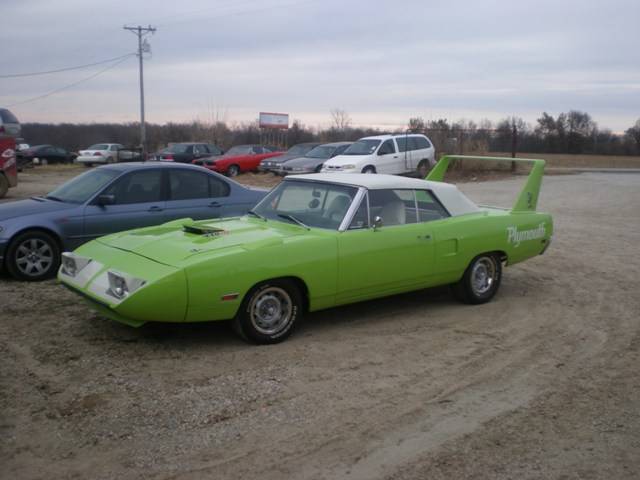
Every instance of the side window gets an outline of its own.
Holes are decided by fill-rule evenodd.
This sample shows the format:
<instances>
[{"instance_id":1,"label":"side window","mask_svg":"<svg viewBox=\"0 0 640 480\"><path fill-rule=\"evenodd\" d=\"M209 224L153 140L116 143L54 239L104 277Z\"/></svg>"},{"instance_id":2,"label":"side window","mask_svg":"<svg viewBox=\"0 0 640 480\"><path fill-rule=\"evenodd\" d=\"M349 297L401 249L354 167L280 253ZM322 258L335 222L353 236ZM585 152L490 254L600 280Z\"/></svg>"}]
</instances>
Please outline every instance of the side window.
<instances>
[{"instance_id":1,"label":"side window","mask_svg":"<svg viewBox=\"0 0 640 480\"><path fill-rule=\"evenodd\" d=\"M382 155L395 153L396 152L393 140L389 139L390 140L387 140L383 143L378 151L378 155Z\"/></svg>"},{"instance_id":2,"label":"side window","mask_svg":"<svg viewBox=\"0 0 640 480\"><path fill-rule=\"evenodd\" d=\"M390 226L417 223L417 218L415 204L415 195L413 190L369 190L369 220L372 225L376 216L381 216L383 226Z\"/></svg>"},{"instance_id":3,"label":"side window","mask_svg":"<svg viewBox=\"0 0 640 480\"><path fill-rule=\"evenodd\" d=\"M229 195L229 185L225 181L218 178L212 175L207 175L209 178L209 194L211 198L225 197Z\"/></svg>"},{"instance_id":4,"label":"side window","mask_svg":"<svg viewBox=\"0 0 640 480\"><path fill-rule=\"evenodd\" d=\"M253 146L252 149L253 153L258 154L264 153L263 152L262 147L258 146Z\"/></svg>"},{"instance_id":5,"label":"side window","mask_svg":"<svg viewBox=\"0 0 640 480\"><path fill-rule=\"evenodd\" d=\"M208 153L206 147L203 145L194 145L193 148L193 153L196 154L204 155L204 154Z\"/></svg>"},{"instance_id":6,"label":"side window","mask_svg":"<svg viewBox=\"0 0 640 480\"><path fill-rule=\"evenodd\" d=\"M110 151L117 151L119 146L117 145L111 145L109 148Z\"/></svg>"},{"instance_id":7,"label":"side window","mask_svg":"<svg viewBox=\"0 0 640 480\"><path fill-rule=\"evenodd\" d=\"M161 188L162 170L142 170L128 174L107 189L104 193L115 195L115 204L131 204L161 201Z\"/></svg>"},{"instance_id":8,"label":"side window","mask_svg":"<svg viewBox=\"0 0 640 480\"><path fill-rule=\"evenodd\" d=\"M170 200L181 200L203 198L209 198L209 193L208 174L199 172L184 170L170 170Z\"/></svg>"},{"instance_id":9,"label":"side window","mask_svg":"<svg viewBox=\"0 0 640 480\"><path fill-rule=\"evenodd\" d=\"M430 191L424 190L416 190L416 196L418 208L418 216L419 222L425 222L449 217L449 214L437 199L433 195Z\"/></svg>"},{"instance_id":10,"label":"side window","mask_svg":"<svg viewBox=\"0 0 640 480\"><path fill-rule=\"evenodd\" d=\"M426 149L431 147L430 143L426 138L422 137L415 137L415 140L417 144L417 149Z\"/></svg>"},{"instance_id":11,"label":"side window","mask_svg":"<svg viewBox=\"0 0 640 480\"><path fill-rule=\"evenodd\" d=\"M221 153L221 151L217 146L213 145L208 145L208 149L211 154L216 155L220 155Z\"/></svg>"},{"instance_id":12,"label":"side window","mask_svg":"<svg viewBox=\"0 0 640 480\"><path fill-rule=\"evenodd\" d=\"M410 138L405 136L403 137L396 137L396 142L398 146L398 150L399 152L403 152L407 151L407 140Z\"/></svg>"},{"instance_id":13,"label":"side window","mask_svg":"<svg viewBox=\"0 0 640 480\"><path fill-rule=\"evenodd\" d=\"M366 194L362 199L361 203L352 220L348 228L349 230L360 229L364 229L369 227L369 223L368 218L369 218L368 211L368 199Z\"/></svg>"},{"instance_id":14,"label":"side window","mask_svg":"<svg viewBox=\"0 0 640 480\"><path fill-rule=\"evenodd\" d=\"M419 149L418 142L418 137L409 137L408 140L408 150L413 151L413 150L417 150Z\"/></svg>"}]
</instances>

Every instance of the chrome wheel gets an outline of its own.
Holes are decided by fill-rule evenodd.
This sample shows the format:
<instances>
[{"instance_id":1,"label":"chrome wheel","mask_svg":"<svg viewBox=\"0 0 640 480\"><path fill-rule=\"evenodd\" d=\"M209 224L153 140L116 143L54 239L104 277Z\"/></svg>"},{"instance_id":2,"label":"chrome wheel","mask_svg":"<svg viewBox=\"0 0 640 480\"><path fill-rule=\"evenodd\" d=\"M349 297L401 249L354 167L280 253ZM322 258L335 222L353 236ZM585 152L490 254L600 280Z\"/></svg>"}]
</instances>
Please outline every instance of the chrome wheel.
<instances>
[{"instance_id":1,"label":"chrome wheel","mask_svg":"<svg viewBox=\"0 0 640 480\"><path fill-rule=\"evenodd\" d=\"M18 245L16 252L15 262L18 269L21 273L29 277L37 277L43 275L48 272L54 262L54 254L52 246L41 238L28 238Z\"/></svg>"},{"instance_id":2,"label":"chrome wheel","mask_svg":"<svg viewBox=\"0 0 640 480\"><path fill-rule=\"evenodd\" d=\"M238 175L240 171L239 167L236 165L231 165L228 169L228 176L230 177L234 177Z\"/></svg>"},{"instance_id":3,"label":"chrome wheel","mask_svg":"<svg viewBox=\"0 0 640 480\"><path fill-rule=\"evenodd\" d=\"M484 295L491 290L492 287L497 278L497 274L498 270L495 261L494 257L479 257L473 265L470 277L472 290L475 295L480 296Z\"/></svg>"},{"instance_id":4,"label":"chrome wheel","mask_svg":"<svg viewBox=\"0 0 640 480\"><path fill-rule=\"evenodd\" d=\"M290 296L284 289L275 286L271 286L257 292L251 300L249 307L249 314L251 323L255 330L264 335L274 335L286 329L293 318L293 302Z\"/></svg>"}]
</instances>

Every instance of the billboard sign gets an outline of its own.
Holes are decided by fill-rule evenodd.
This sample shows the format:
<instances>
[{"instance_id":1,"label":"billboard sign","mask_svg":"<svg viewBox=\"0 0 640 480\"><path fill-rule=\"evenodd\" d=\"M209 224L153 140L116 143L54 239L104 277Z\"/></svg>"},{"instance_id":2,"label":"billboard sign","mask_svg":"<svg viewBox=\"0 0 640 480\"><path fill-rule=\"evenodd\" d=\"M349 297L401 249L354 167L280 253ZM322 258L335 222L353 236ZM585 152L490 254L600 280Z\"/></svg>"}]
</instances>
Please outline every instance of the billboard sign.
<instances>
[{"instance_id":1,"label":"billboard sign","mask_svg":"<svg viewBox=\"0 0 640 480\"><path fill-rule=\"evenodd\" d=\"M259 127L261 128L284 129L288 129L289 115L281 113L259 112Z\"/></svg>"}]
</instances>

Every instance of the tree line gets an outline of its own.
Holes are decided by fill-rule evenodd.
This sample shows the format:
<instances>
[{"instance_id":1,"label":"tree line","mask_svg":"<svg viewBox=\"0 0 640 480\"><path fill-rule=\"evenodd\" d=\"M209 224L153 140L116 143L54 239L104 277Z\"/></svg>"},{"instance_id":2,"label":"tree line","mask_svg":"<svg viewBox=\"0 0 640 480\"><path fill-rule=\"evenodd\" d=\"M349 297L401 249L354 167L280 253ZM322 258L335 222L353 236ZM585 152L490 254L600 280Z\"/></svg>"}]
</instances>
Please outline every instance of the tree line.
<instances>
[{"instance_id":1,"label":"tree line","mask_svg":"<svg viewBox=\"0 0 640 480\"><path fill-rule=\"evenodd\" d=\"M478 122L463 120L452 122L446 119L425 121L420 117L411 118L406 127L389 132L374 128L365 128L353 126L349 115L342 110L331 110L332 125L327 128L316 128L305 126L300 120L294 120L285 137L288 146L303 142L327 142L357 139L361 137L386 133L422 132L428 135L440 152L510 152L621 155L640 155L640 119L627 129L624 134L617 134L608 129L600 129L588 113L574 110L554 116L544 112L533 126L518 117L508 117L496 123L486 120ZM43 144L52 144L76 151L95 143L118 143L133 147L139 144L139 122L125 123L60 124L38 123L25 123L22 130L25 141L32 145ZM147 124L148 151L153 151L173 142L207 142L216 144L225 149L240 144L260 143L266 139L257 122L237 123L191 121L185 123Z\"/></svg>"}]
</instances>

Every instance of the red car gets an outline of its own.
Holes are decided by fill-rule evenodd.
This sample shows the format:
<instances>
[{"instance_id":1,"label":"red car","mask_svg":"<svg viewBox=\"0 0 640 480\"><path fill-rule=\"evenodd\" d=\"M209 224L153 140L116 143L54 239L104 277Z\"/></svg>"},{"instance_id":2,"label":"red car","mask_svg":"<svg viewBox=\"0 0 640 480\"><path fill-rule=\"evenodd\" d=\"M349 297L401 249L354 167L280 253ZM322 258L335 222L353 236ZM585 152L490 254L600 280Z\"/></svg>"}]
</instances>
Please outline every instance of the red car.
<instances>
[{"instance_id":1,"label":"red car","mask_svg":"<svg viewBox=\"0 0 640 480\"><path fill-rule=\"evenodd\" d=\"M233 177L242 172L253 171L257 170L259 164L264 159L281 155L285 152L281 151L274 151L267 147L260 145L239 145L233 147L221 156L192 160L194 164L203 166L213 171Z\"/></svg>"}]
</instances>

